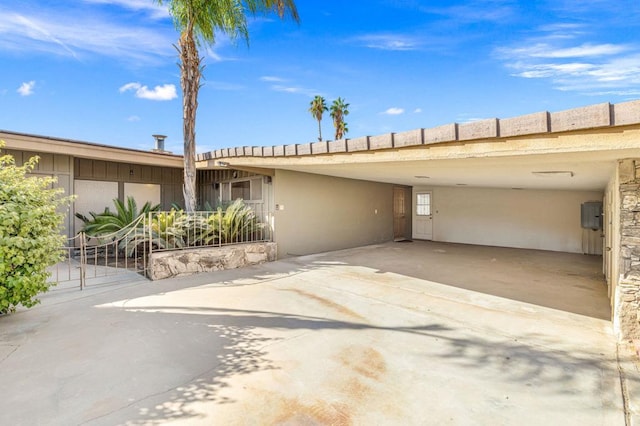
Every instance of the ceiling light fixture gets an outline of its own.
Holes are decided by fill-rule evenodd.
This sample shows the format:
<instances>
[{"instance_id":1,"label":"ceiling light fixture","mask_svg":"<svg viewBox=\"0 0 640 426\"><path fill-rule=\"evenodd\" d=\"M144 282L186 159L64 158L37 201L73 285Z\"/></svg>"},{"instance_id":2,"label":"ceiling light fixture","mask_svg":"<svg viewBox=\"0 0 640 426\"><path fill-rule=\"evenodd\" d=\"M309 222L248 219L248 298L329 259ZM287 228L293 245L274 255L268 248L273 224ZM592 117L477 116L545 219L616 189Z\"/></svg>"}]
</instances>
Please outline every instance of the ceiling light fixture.
<instances>
[{"instance_id":1,"label":"ceiling light fixture","mask_svg":"<svg viewBox=\"0 0 640 426\"><path fill-rule=\"evenodd\" d=\"M539 177L572 177L574 176L574 172L572 171L533 171L532 174Z\"/></svg>"}]
</instances>

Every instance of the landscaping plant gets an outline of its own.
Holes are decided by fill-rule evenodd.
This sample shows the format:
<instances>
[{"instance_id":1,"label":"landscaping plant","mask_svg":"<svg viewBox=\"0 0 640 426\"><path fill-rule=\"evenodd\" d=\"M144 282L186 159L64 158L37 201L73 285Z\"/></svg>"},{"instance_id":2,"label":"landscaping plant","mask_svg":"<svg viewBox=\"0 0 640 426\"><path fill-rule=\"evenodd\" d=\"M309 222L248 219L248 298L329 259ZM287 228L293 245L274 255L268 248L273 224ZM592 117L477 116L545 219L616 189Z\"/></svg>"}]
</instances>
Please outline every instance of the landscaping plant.
<instances>
[{"instance_id":1,"label":"landscaping plant","mask_svg":"<svg viewBox=\"0 0 640 426\"><path fill-rule=\"evenodd\" d=\"M204 245L217 244L225 244L237 242L243 242L254 241L257 233L263 229L264 224L259 222L253 209L245 204L242 199L237 199L223 210L221 206L207 219L208 225L208 230L207 234L203 239Z\"/></svg>"},{"instance_id":2,"label":"landscaping plant","mask_svg":"<svg viewBox=\"0 0 640 426\"><path fill-rule=\"evenodd\" d=\"M31 177L26 175L33 171L38 161L38 157L33 157L22 166L17 166L13 157L9 155L0 155L0 314L14 312L17 306L31 307L40 302L35 296L48 290L52 284L47 282L49 275L47 268L59 262L63 257L64 253L62 249L66 240L61 231L65 214L61 211L70 204L72 197L62 197L64 190L60 188L51 188L56 179L49 177ZM0 149L5 145L0 140Z\"/></svg>"},{"instance_id":3,"label":"landscaping plant","mask_svg":"<svg viewBox=\"0 0 640 426\"><path fill-rule=\"evenodd\" d=\"M116 211L112 213L108 207L103 212L99 213L90 212L91 219L79 213L75 215L85 223L82 229L88 236L98 237L113 234L119 235L122 231L127 232L130 226L136 222L141 215L160 210L160 204L153 206L147 201L139 211L134 197L128 196L126 203L118 199L113 200Z\"/></svg>"}]
</instances>

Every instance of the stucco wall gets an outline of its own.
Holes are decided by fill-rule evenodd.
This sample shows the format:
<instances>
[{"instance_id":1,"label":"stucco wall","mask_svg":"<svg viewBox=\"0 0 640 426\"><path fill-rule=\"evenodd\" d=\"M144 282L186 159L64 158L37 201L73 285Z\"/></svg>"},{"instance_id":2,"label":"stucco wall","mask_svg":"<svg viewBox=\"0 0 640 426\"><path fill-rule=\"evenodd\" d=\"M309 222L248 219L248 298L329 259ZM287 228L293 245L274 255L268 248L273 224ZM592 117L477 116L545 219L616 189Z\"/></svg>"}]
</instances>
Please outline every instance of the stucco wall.
<instances>
[{"instance_id":1,"label":"stucco wall","mask_svg":"<svg viewBox=\"0 0 640 426\"><path fill-rule=\"evenodd\" d=\"M581 203L588 201L602 201L603 196L602 192L497 189L493 188L417 187L414 192L421 190L431 190L433 194L433 240L437 241L461 243L582 253L583 243L583 231L580 223Z\"/></svg>"},{"instance_id":2,"label":"stucco wall","mask_svg":"<svg viewBox=\"0 0 640 426\"><path fill-rule=\"evenodd\" d=\"M274 179L274 192L275 204L280 207L275 212L275 240L278 244L278 254L280 258L296 255L303 255L388 241L393 238L393 186L389 184L377 183L281 170L277 170Z\"/></svg>"}]
</instances>

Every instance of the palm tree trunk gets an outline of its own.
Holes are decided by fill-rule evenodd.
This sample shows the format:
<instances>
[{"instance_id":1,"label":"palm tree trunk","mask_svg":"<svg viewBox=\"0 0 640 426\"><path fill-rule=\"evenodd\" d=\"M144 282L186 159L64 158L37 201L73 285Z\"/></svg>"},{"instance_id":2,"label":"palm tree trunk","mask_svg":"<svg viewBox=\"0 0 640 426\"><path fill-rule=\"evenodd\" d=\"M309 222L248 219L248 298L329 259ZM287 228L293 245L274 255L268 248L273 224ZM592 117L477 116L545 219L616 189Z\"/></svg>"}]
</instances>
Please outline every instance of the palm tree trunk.
<instances>
[{"instance_id":1,"label":"palm tree trunk","mask_svg":"<svg viewBox=\"0 0 640 426\"><path fill-rule=\"evenodd\" d=\"M183 128L184 150L184 179L183 192L186 212L192 212L196 210L196 168L195 164L196 146L195 134L196 112L198 105L197 97L200 86L201 69L200 64L200 59L193 33L193 26L191 23L181 35L179 42L181 81L183 96Z\"/></svg>"},{"instance_id":2,"label":"palm tree trunk","mask_svg":"<svg viewBox=\"0 0 640 426\"><path fill-rule=\"evenodd\" d=\"M321 143L322 140L321 125L321 120L318 120L319 137L318 139Z\"/></svg>"}]
</instances>

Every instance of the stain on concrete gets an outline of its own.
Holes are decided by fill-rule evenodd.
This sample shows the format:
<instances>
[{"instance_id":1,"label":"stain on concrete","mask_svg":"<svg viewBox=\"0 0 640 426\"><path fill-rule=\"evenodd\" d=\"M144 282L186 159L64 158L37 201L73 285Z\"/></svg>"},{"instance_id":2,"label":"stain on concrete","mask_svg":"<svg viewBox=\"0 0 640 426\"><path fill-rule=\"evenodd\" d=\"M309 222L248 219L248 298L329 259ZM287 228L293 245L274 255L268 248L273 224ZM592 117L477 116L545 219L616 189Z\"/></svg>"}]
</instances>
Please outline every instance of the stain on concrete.
<instances>
[{"instance_id":1,"label":"stain on concrete","mask_svg":"<svg viewBox=\"0 0 640 426\"><path fill-rule=\"evenodd\" d=\"M296 426L300 425L311 426L329 425L336 426L349 426L353 424L352 417L349 409L346 404L338 403L328 403L324 401L317 401L312 404L307 405L302 403L296 399L286 399L281 401L282 406L277 416L272 424L280 426Z\"/></svg>"},{"instance_id":2,"label":"stain on concrete","mask_svg":"<svg viewBox=\"0 0 640 426\"><path fill-rule=\"evenodd\" d=\"M330 300L314 294L307 292L303 290L295 289L285 289L284 291L292 292L302 296L313 300L325 306L335 310L345 315L361 320L367 320L357 313L346 307Z\"/></svg>"},{"instance_id":3,"label":"stain on concrete","mask_svg":"<svg viewBox=\"0 0 640 426\"><path fill-rule=\"evenodd\" d=\"M350 407L345 402L329 402L319 399L315 399L307 402L299 398L288 398L277 394L259 391L255 395L260 402L256 407L247 408L254 416L259 412L259 424L264 424L282 426L328 426L350 426L354 424ZM254 424L258 418L238 418L234 425L245 425ZM260 411L255 411L256 408Z\"/></svg>"},{"instance_id":4,"label":"stain on concrete","mask_svg":"<svg viewBox=\"0 0 640 426\"><path fill-rule=\"evenodd\" d=\"M386 362L381 354L375 349L368 347L349 346L341 351L337 356L337 360L344 366L348 368L362 376L375 380L380 380L387 370Z\"/></svg>"}]
</instances>

